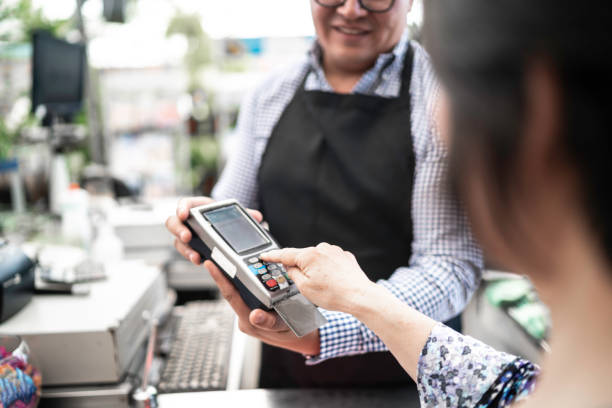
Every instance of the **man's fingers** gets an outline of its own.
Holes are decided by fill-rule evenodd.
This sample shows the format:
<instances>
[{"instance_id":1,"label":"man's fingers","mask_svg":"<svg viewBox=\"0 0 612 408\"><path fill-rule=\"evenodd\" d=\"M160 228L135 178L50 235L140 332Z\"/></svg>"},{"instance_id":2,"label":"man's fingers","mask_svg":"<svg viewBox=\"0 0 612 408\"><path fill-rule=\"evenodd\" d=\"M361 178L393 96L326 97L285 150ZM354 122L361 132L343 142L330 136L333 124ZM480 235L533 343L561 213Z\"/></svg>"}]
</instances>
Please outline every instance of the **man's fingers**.
<instances>
[{"instance_id":1,"label":"man's fingers","mask_svg":"<svg viewBox=\"0 0 612 408\"><path fill-rule=\"evenodd\" d=\"M188 246L177 239L175 239L174 244L175 247L180 254L191 262L195 264L195 265L199 265L202 261L200 255L195 251Z\"/></svg>"},{"instance_id":2,"label":"man's fingers","mask_svg":"<svg viewBox=\"0 0 612 408\"><path fill-rule=\"evenodd\" d=\"M245 304L236 288L233 285L224 275L222 271L211 261L207 260L204 265L212 276L220 291L222 296L227 300L230 305L241 319L248 320L250 312L249 307Z\"/></svg>"},{"instance_id":3,"label":"man's fingers","mask_svg":"<svg viewBox=\"0 0 612 408\"><path fill-rule=\"evenodd\" d=\"M285 331L289 329L284 322L277 314L259 309L254 309L256 310L251 311L249 318L249 322L254 326L260 329L270 331Z\"/></svg>"},{"instance_id":4,"label":"man's fingers","mask_svg":"<svg viewBox=\"0 0 612 408\"><path fill-rule=\"evenodd\" d=\"M203 196L198 197L192 197L184 198L180 199L177 205L176 215L181 221L185 221L188 218L190 209L196 206L208 204L214 201L212 198Z\"/></svg>"},{"instance_id":5,"label":"man's fingers","mask_svg":"<svg viewBox=\"0 0 612 408\"><path fill-rule=\"evenodd\" d=\"M175 236L180 239L184 243L189 243L192 237L192 235L188 228L187 228L177 216L172 216L167 219L165 224L167 229Z\"/></svg>"},{"instance_id":6,"label":"man's fingers","mask_svg":"<svg viewBox=\"0 0 612 408\"><path fill-rule=\"evenodd\" d=\"M258 222L261 223L263 219L263 216L261 212L257 210L251 209L247 209L247 210L252 217Z\"/></svg>"}]
</instances>

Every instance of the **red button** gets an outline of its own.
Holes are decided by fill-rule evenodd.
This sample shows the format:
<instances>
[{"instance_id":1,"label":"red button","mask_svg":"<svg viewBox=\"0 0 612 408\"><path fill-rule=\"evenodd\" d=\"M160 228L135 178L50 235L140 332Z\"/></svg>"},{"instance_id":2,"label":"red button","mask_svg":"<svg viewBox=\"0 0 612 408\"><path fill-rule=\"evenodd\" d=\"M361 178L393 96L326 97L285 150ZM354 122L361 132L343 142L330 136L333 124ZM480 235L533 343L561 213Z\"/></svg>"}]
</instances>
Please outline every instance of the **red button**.
<instances>
[{"instance_id":1,"label":"red button","mask_svg":"<svg viewBox=\"0 0 612 408\"><path fill-rule=\"evenodd\" d=\"M277 285L277 281L275 279L271 279L267 281L266 282L267 286L271 288Z\"/></svg>"}]
</instances>

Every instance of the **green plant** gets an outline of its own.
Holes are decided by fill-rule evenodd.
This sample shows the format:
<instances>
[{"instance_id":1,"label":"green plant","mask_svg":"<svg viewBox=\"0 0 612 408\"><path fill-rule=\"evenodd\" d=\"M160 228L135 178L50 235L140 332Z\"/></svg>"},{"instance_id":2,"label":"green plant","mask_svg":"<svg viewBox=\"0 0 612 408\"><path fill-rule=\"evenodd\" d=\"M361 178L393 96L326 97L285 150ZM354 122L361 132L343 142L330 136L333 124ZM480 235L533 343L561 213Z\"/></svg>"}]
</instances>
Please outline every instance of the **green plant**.
<instances>
[{"instance_id":1,"label":"green plant","mask_svg":"<svg viewBox=\"0 0 612 408\"><path fill-rule=\"evenodd\" d=\"M50 32L56 36L62 36L70 27L70 20L50 20L44 16L40 8L35 8L31 0L22 0L9 4L0 0L0 41L6 42L8 47L30 42L33 32L37 30L45 30ZM0 159L6 158L10 155L17 138L24 126L32 125L36 121L32 115L27 115L23 118L18 118L17 122L6 117L0 117ZM12 124L8 124L9 120Z\"/></svg>"},{"instance_id":2,"label":"green plant","mask_svg":"<svg viewBox=\"0 0 612 408\"><path fill-rule=\"evenodd\" d=\"M184 58L185 64L189 77L189 91L192 92L197 89L201 88L199 76L203 67L211 61L210 50L210 42L208 37L202 28L201 23L201 17L197 14L186 14L179 11L171 20L166 31L167 36L178 34L185 36L188 44L188 48Z\"/></svg>"},{"instance_id":3,"label":"green plant","mask_svg":"<svg viewBox=\"0 0 612 408\"><path fill-rule=\"evenodd\" d=\"M9 155L12 148L13 142L13 134L7 128L3 118L0 117L0 160L6 159Z\"/></svg>"},{"instance_id":4,"label":"green plant","mask_svg":"<svg viewBox=\"0 0 612 408\"><path fill-rule=\"evenodd\" d=\"M4 159L11 156L14 144L17 142L19 136L24 128L28 126L31 126L36 123L36 118L29 112L30 104L28 97L22 96L16 100L8 115L4 117L0 117L0 159Z\"/></svg>"},{"instance_id":5,"label":"green plant","mask_svg":"<svg viewBox=\"0 0 612 408\"><path fill-rule=\"evenodd\" d=\"M192 187L196 188L208 174L216 176L218 165L218 161L220 150L219 145L215 138L209 135L190 139L190 157L191 179Z\"/></svg>"},{"instance_id":6,"label":"green plant","mask_svg":"<svg viewBox=\"0 0 612 408\"><path fill-rule=\"evenodd\" d=\"M45 30L50 32L56 36L62 36L70 27L70 19L58 20L50 20L45 17L40 8L34 8L31 0L21 0L11 5L4 4L0 0L0 22L13 21L18 23L19 29L12 29L6 32L0 31L0 41L15 42L29 42L33 32L37 30Z\"/></svg>"}]
</instances>

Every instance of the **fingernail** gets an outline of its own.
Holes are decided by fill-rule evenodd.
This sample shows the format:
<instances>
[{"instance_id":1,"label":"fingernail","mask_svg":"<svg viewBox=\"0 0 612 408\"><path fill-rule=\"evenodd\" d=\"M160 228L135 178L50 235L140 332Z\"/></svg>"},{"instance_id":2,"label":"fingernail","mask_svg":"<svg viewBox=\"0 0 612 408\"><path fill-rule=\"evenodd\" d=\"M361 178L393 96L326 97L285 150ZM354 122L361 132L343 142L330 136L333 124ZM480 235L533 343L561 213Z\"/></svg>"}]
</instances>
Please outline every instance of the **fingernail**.
<instances>
[{"instance_id":1,"label":"fingernail","mask_svg":"<svg viewBox=\"0 0 612 408\"><path fill-rule=\"evenodd\" d=\"M188 238L188 234L185 230L182 234L181 232L181 240L186 243L187 243Z\"/></svg>"},{"instance_id":2,"label":"fingernail","mask_svg":"<svg viewBox=\"0 0 612 408\"><path fill-rule=\"evenodd\" d=\"M265 319L265 317L259 314L256 314L254 318L254 323L260 325L264 323Z\"/></svg>"}]
</instances>

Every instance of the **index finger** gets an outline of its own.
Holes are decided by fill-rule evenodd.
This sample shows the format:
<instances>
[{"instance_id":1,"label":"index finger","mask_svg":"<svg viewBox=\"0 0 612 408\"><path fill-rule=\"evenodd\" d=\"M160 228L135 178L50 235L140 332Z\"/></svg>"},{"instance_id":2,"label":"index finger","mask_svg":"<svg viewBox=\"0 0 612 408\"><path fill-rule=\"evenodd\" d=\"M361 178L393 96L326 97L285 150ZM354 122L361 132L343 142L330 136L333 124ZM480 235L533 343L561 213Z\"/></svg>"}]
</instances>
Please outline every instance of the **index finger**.
<instances>
[{"instance_id":1,"label":"index finger","mask_svg":"<svg viewBox=\"0 0 612 408\"><path fill-rule=\"evenodd\" d=\"M297 262L298 258L305 249L291 248L284 248L280 249L272 250L268 252L260 254L260 258L265 261L272 262L279 262L285 265L290 266L297 266Z\"/></svg>"}]
</instances>

